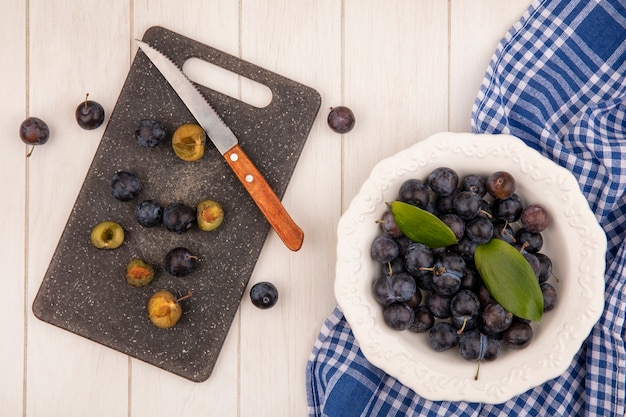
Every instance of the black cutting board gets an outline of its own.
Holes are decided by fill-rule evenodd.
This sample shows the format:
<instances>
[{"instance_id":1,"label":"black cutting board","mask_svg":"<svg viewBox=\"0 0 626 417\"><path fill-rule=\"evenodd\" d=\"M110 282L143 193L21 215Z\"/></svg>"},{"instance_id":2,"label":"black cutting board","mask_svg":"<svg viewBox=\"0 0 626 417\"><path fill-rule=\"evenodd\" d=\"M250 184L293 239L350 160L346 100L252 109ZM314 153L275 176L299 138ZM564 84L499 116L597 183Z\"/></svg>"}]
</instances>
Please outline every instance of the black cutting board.
<instances>
[{"instance_id":1,"label":"black cutting board","mask_svg":"<svg viewBox=\"0 0 626 417\"><path fill-rule=\"evenodd\" d=\"M270 228L268 223L217 150L208 141L204 158L194 162L184 162L174 155L169 139L177 126L196 121L163 77L140 50L136 55L60 240L33 304L34 314L42 320L196 382L205 381L211 374ZM237 137L240 144L281 199L284 193L304 146L320 106L320 96L315 90L216 49L160 27L151 27L144 35L143 40L165 53L181 67L188 58L199 58L267 86L272 91L272 100L265 108L258 108L202 86L198 87ZM182 235L173 234L163 227L143 228L134 219L134 206L144 199L155 199L163 205L180 202L191 205L208 198L216 200L225 208L225 221L214 232L203 232L196 228ZM193 294L191 298L182 302L184 313L177 325L169 329L157 329L147 318L146 303L151 293L165 288L176 295ZM166 251L178 246L185 246L201 258L196 271L185 277L172 277L161 268ZM118 222L125 228L125 241L119 249L99 250L90 244L90 230L104 219ZM110 178L119 170L133 170L142 181L142 191L136 200L121 203L110 195ZM140 119L160 120L168 131L168 141L152 149L140 147L132 136ZM156 266L157 274L153 282L142 288L129 287L124 280L125 264L136 256Z\"/></svg>"}]
</instances>

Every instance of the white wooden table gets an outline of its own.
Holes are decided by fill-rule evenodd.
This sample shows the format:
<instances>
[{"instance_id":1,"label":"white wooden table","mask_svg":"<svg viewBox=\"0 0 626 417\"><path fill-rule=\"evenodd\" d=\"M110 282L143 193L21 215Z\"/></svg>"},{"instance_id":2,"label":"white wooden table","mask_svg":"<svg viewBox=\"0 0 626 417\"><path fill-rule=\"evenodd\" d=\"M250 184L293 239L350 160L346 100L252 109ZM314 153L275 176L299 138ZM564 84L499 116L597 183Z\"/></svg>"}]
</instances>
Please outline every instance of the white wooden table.
<instances>
[{"instance_id":1,"label":"white wooden table","mask_svg":"<svg viewBox=\"0 0 626 417\"><path fill-rule=\"evenodd\" d=\"M3 0L0 6L1 59L0 64L0 123L2 146L0 157L1 230L0 235L0 286L2 297L0 360L0 408L2 416L104 416L258 416L289 417L306 415L305 364L321 325L336 303L333 292L337 221L376 162L438 131L469 131L471 107L491 55L502 36L529 6L531 0L235 0L112 0ZM315 88L322 95L322 106L283 201L305 232L304 247L293 254L271 231L249 283L270 280L280 288L280 304L269 310L257 310L245 295L213 374L205 383L193 383L36 319L31 307L105 127L87 133L74 122L74 110L87 91L111 113L137 49L135 42L152 25L161 25ZM20 122L30 114L46 120L52 131L51 140L27 159L17 132ZM358 120L354 131L342 136L332 132L325 123L329 107L343 104L352 107ZM229 93L246 97L245 82Z\"/></svg>"}]
</instances>

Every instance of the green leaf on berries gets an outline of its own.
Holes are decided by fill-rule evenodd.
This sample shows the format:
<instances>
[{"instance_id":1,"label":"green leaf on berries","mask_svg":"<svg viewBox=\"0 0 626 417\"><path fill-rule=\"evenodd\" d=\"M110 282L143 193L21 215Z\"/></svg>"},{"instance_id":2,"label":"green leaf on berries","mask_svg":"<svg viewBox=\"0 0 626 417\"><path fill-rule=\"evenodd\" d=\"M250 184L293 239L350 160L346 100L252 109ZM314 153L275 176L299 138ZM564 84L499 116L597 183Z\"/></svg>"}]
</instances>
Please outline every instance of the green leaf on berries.
<instances>
[{"instance_id":1,"label":"green leaf on berries","mask_svg":"<svg viewBox=\"0 0 626 417\"><path fill-rule=\"evenodd\" d=\"M456 244L457 240L453 232L448 225L447 225L436 216L424 210L410 204L398 201L393 201L390 206L391 211L398 226L405 235L415 242L421 243L431 248L438 248Z\"/></svg>"},{"instance_id":2,"label":"green leaf on berries","mask_svg":"<svg viewBox=\"0 0 626 417\"><path fill-rule=\"evenodd\" d=\"M503 240L494 238L490 242L479 245L476 249L474 257L476 266L487 288L495 300L505 309L516 316L537 322L541 320L543 312L543 295L537 278L530 265L519 250Z\"/></svg>"}]
</instances>

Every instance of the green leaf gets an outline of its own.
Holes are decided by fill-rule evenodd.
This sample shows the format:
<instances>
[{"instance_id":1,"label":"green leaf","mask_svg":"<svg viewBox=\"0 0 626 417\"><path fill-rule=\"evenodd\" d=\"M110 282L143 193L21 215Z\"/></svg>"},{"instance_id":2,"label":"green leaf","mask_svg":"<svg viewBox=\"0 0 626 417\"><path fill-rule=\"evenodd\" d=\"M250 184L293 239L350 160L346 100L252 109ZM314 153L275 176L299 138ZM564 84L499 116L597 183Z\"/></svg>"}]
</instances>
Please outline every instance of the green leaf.
<instances>
[{"instance_id":1,"label":"green leaf","mask_svg":"<svg viewBox=\"0 0 626 417\"><path fill-rule=\"evenodd\" d=\"M431 248L438 248L456 244L457 240L452 230L436 216L424 210L410 204L398 201L393 201L390 206L392 213L399 228L405 235L415 242L421 243Z\"/></svg>"},{"instance_id":2,"label":"green leaf","mask_svg":"<svg viewBox=\"0 0 626 417\"><path fill-rule=\"evenodd\" d=\"M543 296L538 280L529 263L517 249L503 240L494 238L489 243L478 245L474 257L476 266L487 288L495 300L506 310L519 317L537 322L541 320L543 312Z\"/></svg>"}]
</instances>

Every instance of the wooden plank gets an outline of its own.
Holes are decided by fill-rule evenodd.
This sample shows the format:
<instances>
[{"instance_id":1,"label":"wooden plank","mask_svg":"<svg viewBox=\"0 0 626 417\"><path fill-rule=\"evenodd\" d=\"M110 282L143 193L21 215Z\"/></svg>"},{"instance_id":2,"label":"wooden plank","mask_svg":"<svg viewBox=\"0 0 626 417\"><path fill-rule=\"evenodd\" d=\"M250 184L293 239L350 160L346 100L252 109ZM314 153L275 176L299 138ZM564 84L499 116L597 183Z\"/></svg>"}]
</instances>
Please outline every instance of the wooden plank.
<instances>
[{"instance_id":1,"label":"wooden plank","mask_svg":"<svg viewBox=\"0 0 626 417\"><path fill-rule=\"evenodd\" d=\"M478 92L491 58L499 42L514 23L518 21L531 4L531 0L517 0L504 2L496 0L485 0L477 2L469 2L461 0L451 0L451 35L450 58L450 130L464 132L471 131L471 113L473 104Z\"/></svg>"},{"instance_id":2,"label":"wooden plank","mask_svg":"<svg viewBox=\"0 0 626 417\"><path fill-rule=\"evenodd\" d=\"M345 14L345 104L352 108L356 115L356 127L344 137L343 184L343 209L347 207L376 163L382 159L388 157L430 135L448 129L448 2L433 0L416 2L409 0L395 2L392 8L388 4L376 1L347 0Z\"/></svg>"},{"instance_id":3,"label":"wooden plank","mask_svg":"<svg viewBox=\"0 0 626 417\"><path fill-rule=\"evenodd\" d=\"M195 416L203 415L236 416L238 408L238 371L239 315L237 315L230 330L211 377L203 383L195 383L136 360L132 361L130 414L134 416L159 415L184 415ZM134 5L132 38L141 39L145 31L151 26L159 25L235 56L239 56L239 9L238 2L223 0L208 1L192 0L181 3L162 0L135 0ZM239 93L238 79L221 72L217 75L223 92L230 95L235 95ZM204 75L196 73L195 80L201 81ZM131 52L133 57L137 48L133 44Z\"/></svg>"},{"instance_id":4,"label":"wooden plank","mask_svg":"<svg viewBox=\"0 0 626 417\"><path fill-rule=\"evenodd\" d=\"M285 206L304 231L303 249L295 253L286 250L276 235L270 234L254 272L249 287L260 281L272 281L279 290L279 303L270 310L260 310L253 306L247 293L241 305L240 416L274 416L285 417L306 415L305 365L323 321L335 305L333 293L336 225L340 212L341 190L341 137L330 131L325 122L327 109L340 101L341 39L341 2L270 0L252 0L242 2L242 55L245 59L303 83L317 90L322 96L321 109L283 200ZM241 93L246 97L250 90L244 86Z\"/></svg>"},{"instance_id":5,"label":"wooden plank","mask_svg":"<svg viewBox=\"0 0 626 417\"><path fill-rule=\"evenodd\" d=\"M51 128L50 142L34 152L29 161L29 205L28 276L29 308L40 284L104 129L85 131L75 123L74 111L87 92L110 112L117 97L129 65L129 2L104 3L93 0L73 3L30 0L29 5L30 50L29 97L30 113L46 120ZM128 359L121 354L37 320L31 315L28 322L27 412L29 416L109 416L126 414L128 407Z\"/></svg>"},{"instance_id":6,"label":"wooden plank","mask_svg":"<svg viewBox=\"0 0 626 417\"><path fill-rule=\"evenodd\" d=\"M9 336L4 338L0 352L0 366L2 373L0 380L0 401L4 415L22 415L23 404L24 346L25 319L27 314L25 302L26 281L25 270L25 203L26 148L19 139L18 132L20 123L27 115L26 103L24 89L26 81L26 25L25 6L19 2L11 2L3 7L3 12L0 16L0 35L2 39L12 39L3 45L4 58L0 63L0 89L3 93L3 98L0 102L0 128L4 139L0 160L0 195L4 196L2 200L2 211L5 218L0 243L0 264L1 290L5 297L3 310L5 314L0 317L0 325Z\"/></svg>"}]
</instances>

